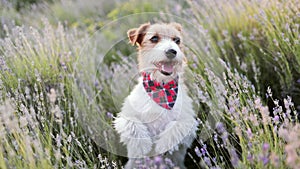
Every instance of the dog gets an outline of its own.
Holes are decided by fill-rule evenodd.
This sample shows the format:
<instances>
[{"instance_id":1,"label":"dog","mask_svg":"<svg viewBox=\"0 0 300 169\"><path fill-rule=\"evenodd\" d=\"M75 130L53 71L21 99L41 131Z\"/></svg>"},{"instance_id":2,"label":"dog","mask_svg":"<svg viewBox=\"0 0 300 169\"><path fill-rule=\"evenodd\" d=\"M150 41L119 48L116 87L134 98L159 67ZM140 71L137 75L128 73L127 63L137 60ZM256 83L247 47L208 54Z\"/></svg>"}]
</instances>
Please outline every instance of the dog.
<instances>
[{"instance_id":1,"label":"dog","mask_svg":"<svg viewBox=\"0 0 300 169\"><path fill-rule=\"evenodd\" d=\"M182 31L182 26L177 23L157 23L155 24L145 23L138 28L130 29L127 33L130 43L137 46L138 54L138 64L140 75L138 82L124 102L121 111L114 120L114 127L120 136L120 141L126 145L127 149L127 155L129 159L125 166L126 169L137 168L136 160L161 154L167 155L177 167L185 168L184 161L186 151L196 136L197 125L196 115L193 109L192 100L188 95L188 91L184 81L184 72L186 65L186 59L183 52Z\"/></svg>"}]
</instances>

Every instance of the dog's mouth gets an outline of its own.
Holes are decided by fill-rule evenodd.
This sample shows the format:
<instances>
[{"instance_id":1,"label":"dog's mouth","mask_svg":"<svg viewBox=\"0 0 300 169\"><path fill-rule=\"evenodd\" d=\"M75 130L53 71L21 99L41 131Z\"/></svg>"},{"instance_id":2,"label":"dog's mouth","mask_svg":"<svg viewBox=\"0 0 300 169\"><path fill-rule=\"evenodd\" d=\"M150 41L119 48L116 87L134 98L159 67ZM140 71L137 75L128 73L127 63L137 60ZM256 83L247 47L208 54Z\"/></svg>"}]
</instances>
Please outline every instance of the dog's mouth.
<instances>
[{"instance_id":1,"label":"dog's mouth","mask_svg":"<svg viewBox=\"0 0 300 169\"><path fill-rule=\"evenodd\" d=\"M174 67L178 64L178 62L174 62L173 60L173 62L167 61L162 61L154 64L163 75L168 76L172 75L174 71Z\"/></svg>"}]
</instances>

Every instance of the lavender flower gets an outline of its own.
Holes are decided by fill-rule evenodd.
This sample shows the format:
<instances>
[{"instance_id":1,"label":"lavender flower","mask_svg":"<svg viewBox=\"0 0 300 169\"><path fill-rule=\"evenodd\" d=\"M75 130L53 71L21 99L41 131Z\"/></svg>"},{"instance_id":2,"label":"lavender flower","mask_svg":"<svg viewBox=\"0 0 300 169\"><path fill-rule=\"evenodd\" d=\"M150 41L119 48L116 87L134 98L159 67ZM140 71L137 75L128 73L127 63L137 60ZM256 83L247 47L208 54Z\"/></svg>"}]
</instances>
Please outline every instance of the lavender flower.
<instances>
[{"instance_id":1,"label":"lavender flower","mask_svg":"<svg viewBox=\"0 0 300 169\"><path fill-rule=\"evenodd\" d=\"M106 114L109 119L115 118L114 117L114 115L112 113L108 112Z\"/></svg>"},{"instance_id":2,"label":"lavender flower","mask_svg":"<svg viewBox=\"0 0 300 169\"><path fill-rule=\"evenodd\" d=\"M222 122L217 122L216 127L216 128L219 134L220 133L221 134L225 132L226 130Z\"/></svg>"},{"instance_id":3,"label":"lavender flower","mask_svg":"<svg viewBox=\"0 0 300 169\"><path fill-rule=\"evenodd\" d=\"M211 161L209 157L205 156L203 159L205 163L208 167L212 167L212 165Z\"/></svg>"},{"instance_id":4,"label":"lavender flower","mask_svg":"<svg viewBox=\"0 0 300 169\"><path fill-rule=\"evenodd\" d=\"M202 154L199 149L198 147L194 147L196 148L194 150L197 156L200 157L202 156Z\"/></svg>"},{"instance_id":5,"label":"lavender flower","mask_svg":"<svg viewBox=\"0 0 300 169\"><path fill-rule=\"evenodd\" d=\"M154 162L158 167L163 161L163 160L161 156L157 156L155 157L154 158Z\"/></svg>"},{"instance_id":6,"label":"lavender flower","mask_svg":"<svg viewBox=\"0 0 300 169\"><path fill-rule=\"evenodd\" d=\"M249 152L248 151L247 160L251 163L253 163L254 159L253 155Z\"/></svg>"},{"instance_id":7,"label":"lavender flower","mask_svg":"<svg viewBox=\"0 0 300 169\"><path fill-rule=\"evenodd\" d=\"M262 147L263 152L265 153L269 151L270 145L268 143L264 143Z\"/></svg>"},{"instance_id":8,"label":"lavender flower","mask_svg":"<svg viewBox=\"0 0 300 169\"><path fill-rule=\"evenodd\" d=\"M251 128L248 128L247 131L247 135L250 140L252 139L253 135L252 130L251 132Z\"/></svg>"},{"instance_id":9,"label":"lavender flower","mask_svg":"<svg viewBox=\"0 0 300 169\"><path fill-rule=\"evenodd\" d=\"M273 119L274 122L277 123L279 122L279 116L277 115L275 115Z\"/></svg>"},{"instance_id":10,"label":"lavender flower","mask_svg":"<svg viewBox=\"0 0 300 169\"><path fill-rule=\"evenodd\" d=\"M261 160L263 163L263 165L267 165L269 162L269 158L267 156L263 156L262 155Z\"/></svg>"}]
</instances>

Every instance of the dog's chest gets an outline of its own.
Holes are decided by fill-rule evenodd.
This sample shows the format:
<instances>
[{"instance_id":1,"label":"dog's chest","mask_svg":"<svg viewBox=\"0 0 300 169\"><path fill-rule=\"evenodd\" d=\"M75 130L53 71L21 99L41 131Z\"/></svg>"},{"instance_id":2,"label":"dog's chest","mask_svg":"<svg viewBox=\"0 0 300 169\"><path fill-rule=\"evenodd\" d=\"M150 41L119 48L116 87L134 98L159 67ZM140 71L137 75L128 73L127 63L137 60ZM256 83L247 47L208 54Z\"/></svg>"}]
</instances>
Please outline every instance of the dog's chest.
<instances>
[{"instance_id":1,"label":"dog's chest","mask_svg":"<svg viewBox=\"0 0 300 169\"><path fill-rule=\"evenodd\" d=\"M178 120L179 114L184 112L181 111L183 98L188 96L183 95L182 89L180 83L178 86L177 98L175 103L172 109L170 110L164 108L158 104L154 101L152 99L145 90L142 83L139 83L134 89L128 98L128 100L135 111L135 115L140 122L147 126L148 130L152 136L156 136L160 133L165 129L167 125L174 121Z\"/></svg>"},{"instance_id":2,"label":"dog's chest","mask_svg":"<svg viewBox=\"0 0 300 169\"><path fill-rule=\"evenodd\" d=\"M149 133L150 131L151 137L153 137L158 136L161 132L165 130L166 126L173 121L175 121L177 117L171 114L173 112L167 111L169 112L162 112L159 116L158 114L157 118L152 121L149 121L146 125L148 128ZM149 113L151 113L150 111Z\"/></svg>"}]
</instances>

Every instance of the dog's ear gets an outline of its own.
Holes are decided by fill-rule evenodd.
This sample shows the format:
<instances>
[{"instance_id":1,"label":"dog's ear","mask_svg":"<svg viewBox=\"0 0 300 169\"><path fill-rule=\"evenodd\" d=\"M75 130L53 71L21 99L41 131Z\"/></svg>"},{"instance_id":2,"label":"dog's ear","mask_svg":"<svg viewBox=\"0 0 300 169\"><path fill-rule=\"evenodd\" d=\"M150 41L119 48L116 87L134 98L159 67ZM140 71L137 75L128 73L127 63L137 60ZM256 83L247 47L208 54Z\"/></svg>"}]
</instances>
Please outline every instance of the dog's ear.
<instances>
[{"instance_id":1,"label":"dog's ear","mask_svg":"<svg viewBox=\"0 0 300 169\"><path fill-rule=\"evenodd\" d=\"M127 33L129 40L132 45L135 45L136 39L135 41L136 37L137 28L134 28L129 30L128 29Z\"/></svg>"},{"instance_id":2,"label":"dog's ear","mask_svg":"<svg viewBox=\"0 0 300 169\"><path fill-rule=\"evenodd\" d=\"M150 23L147 23L142 25L138 28L136 28L128 30L127 34L129 38L130 42L133 45L137 45L135 44L141 45L142 40L146 33L146 31L150 25Z\"/></svg>"},{"instance_id":3,"label":"dog's ear","mask_svg":"<svg viewBox=\"0 0 300 169\"><path fill-rule=\"evenodd\" d=\"M179 23L173 22L169 24L174 27L180 32L182 32L182 27Z\"/></svg>"}]
</instances>

